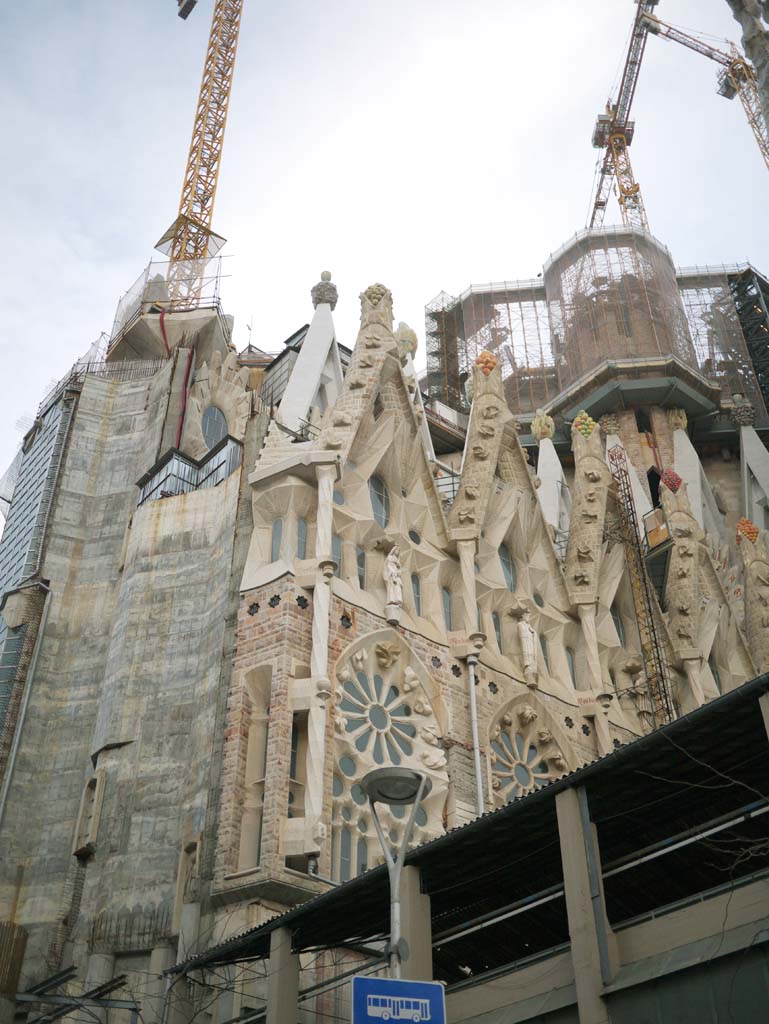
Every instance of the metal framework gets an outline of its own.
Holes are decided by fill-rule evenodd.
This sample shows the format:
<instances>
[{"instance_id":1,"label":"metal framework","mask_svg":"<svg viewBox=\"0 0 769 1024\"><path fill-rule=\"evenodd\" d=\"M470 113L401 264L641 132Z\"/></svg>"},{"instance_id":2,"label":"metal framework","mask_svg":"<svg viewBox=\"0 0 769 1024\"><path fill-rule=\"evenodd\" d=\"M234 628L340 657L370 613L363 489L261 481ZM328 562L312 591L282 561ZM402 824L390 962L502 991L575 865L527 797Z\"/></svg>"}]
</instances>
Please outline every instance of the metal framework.
<instances>
[{"instance_id":1,"label":"metal framework","mask_svg":"<svg viewBox=\"0 0 769 1024\"><path fill-rule=\"evenodd\" d=\"M589 227L600 227L603 221L613 182L617 183L619 205L623 222L626 226L639 227L648 230L648 223L639 185L634 177L628 151L634 132L634 122L629 119L648 33L643 19L660 0L637 0L636 14L616 102L608 101L605 113L598 116L592 138L593 146L605 151L594 193L589 223Z\"/></svg>"},{"instance_id":2,"label":"metal framework","mask_svg":"<svg viewBox=\"0 0 769 1024\"><path fill-rule=\"evenodd\" d=\"M216 0L212 20L177 219L157 246L170 257L169 289L175 297L196 299L201 286L194 275L191 280L188 269L177 279L175 268L198 261L203 269L206 259L220 249L223 240L212 232L211 226L240 28L243 0Z\"/></svg>"},{"instance_id":3,"label":"metal framework","mask_svg":"<svg viewBox=\"0 0 769 1024\"><path fill-rule=\"evenodd\" d=\"M643 28L653 34L676 42L717 62L722 68L718 78L718 93L729 100L738 95L766 166L769 170L769 132L762 112L755 71L735 45L730 43L730 52L722 51L706 42L679 30L648 13L643 13L641 20Z\"/></svg>"},{"instance_id":4,"label":"metal framework","mask_svg":"<svg viewBox=\"0 0 769 1024\"><path fill-rule=\"evenodd\" d=\"M639 534L638 524L624 447L616 445L608 451L609 466L617 487L617 506L619 514L620 530L624 546L636 615L650 703L655 727L659 727L675 718L667 662L659 633L656 624L655 595L647 570Z\"/></svg>"},{"instance_id":5,"label":"metal framework","mask_svg":"<svg viewBox=\"0 0 769 1024\"><path fill-rule=\"evenodd\" d=\"M729 277L729 285L739 321L761 394L765 403L769 408L769 282L752 268L748 267L738 275ZM748 391L747 398L752 397Z\"/></svg>"}]
</instances>

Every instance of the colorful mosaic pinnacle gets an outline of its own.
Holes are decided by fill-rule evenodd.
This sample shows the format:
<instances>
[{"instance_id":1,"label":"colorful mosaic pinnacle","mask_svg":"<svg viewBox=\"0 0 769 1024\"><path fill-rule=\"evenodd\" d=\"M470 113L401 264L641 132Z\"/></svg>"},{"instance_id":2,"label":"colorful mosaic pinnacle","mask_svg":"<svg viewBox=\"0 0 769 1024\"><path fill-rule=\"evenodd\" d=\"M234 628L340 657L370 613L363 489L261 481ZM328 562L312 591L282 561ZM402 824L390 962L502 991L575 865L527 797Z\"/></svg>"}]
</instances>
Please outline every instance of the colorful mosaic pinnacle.
<instances>
[{"instance_id":1,"label":"colorful mosaic pinnacle","mask_svg":"<svg viewBox=\"0 0 769 1024\"><path fill-rule=\"evenodd\" d=\"M661 482L673 493L677 493L681 486L682 482L682 477L671 468L669 467L662 473Z\"/></svg>"},{"instance_id":2,"label":"colorful mosaic pinnacle","mask_svg":"<svg viewBox=\"0 0 769 1024\"><path fill-rule=\"evenodd\" d=\"M488 377L497 364L497 358L491 353L485 350L480 353L475 362L483 374Z\"/></svg>"},{"instance_id":3,"label":"colorful mosaic pinnacle","mask_svg":"<svg viewBox=\"0 0 769 1024\"><path fill-rule=\"evenodd\" d=\"M736 537L737 543L740 543L743 537L744 537L754 545L759 535L759 528L747 518L743 517L738 520L736 527Z\"/></svg>"},{"instance_id":4,"label":"colorful mosaic pinnacle","mask_svg":"<svg viewBox=\"0 0 769 1024\"><path fill-rule=\"evenodd\" d=\"M578 432L587 439L591 436L598 423L584 410L580 410L573 423L572 429Z\"/></svg>"}]
</instances>

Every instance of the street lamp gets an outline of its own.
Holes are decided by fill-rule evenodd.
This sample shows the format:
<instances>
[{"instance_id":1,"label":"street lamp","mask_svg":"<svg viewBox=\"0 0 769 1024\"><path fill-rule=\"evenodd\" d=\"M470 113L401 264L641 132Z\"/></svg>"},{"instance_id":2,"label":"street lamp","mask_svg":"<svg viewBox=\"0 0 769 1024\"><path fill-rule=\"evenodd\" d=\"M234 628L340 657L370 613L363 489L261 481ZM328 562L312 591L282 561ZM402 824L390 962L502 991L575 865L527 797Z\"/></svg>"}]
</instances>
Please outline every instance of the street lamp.
<instances>
[{"instance_id":1,"label":"street lamp","mask_svg":"<svg viewBox=\"0 0 769 1024\"><path fill-rule=\"evenodd\" d=\"M400 891L401 869L412 833L416 814L421 801L431 790L431 781L425 774L406 768L386 767L371 771L360 782L370 804L372 817L388 868L390 892L390 940L388 950L390 973L393 978L400 978L404 950L401 936ZM397 855L394 856L388 844L376 810L376 802L399 806L413 805L408 819Z\"/></svg>"}]
</instances>

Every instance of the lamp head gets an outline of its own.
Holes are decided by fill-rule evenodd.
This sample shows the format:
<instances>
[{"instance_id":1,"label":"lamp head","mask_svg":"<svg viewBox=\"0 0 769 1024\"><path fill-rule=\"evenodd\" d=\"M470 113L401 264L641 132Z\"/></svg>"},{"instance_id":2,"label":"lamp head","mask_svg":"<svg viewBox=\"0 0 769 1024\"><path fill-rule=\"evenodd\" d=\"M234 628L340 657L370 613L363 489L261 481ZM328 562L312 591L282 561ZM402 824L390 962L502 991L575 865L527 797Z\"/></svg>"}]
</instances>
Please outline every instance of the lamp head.
<instances>
[{"instance_id":1,"label":"lamp head","mask_svg":"<svg viewBox=\"0 0 769 1024\"><path fill-rule=\"evenodd\" d=\"M396 806L413 804L417 797L420 786L424 780L422 795L424 797L431 791L431 780L426 776L409 768L386 767L371 771L361 781L361 785L369 800Z\"/></svg>"}]
</instances>

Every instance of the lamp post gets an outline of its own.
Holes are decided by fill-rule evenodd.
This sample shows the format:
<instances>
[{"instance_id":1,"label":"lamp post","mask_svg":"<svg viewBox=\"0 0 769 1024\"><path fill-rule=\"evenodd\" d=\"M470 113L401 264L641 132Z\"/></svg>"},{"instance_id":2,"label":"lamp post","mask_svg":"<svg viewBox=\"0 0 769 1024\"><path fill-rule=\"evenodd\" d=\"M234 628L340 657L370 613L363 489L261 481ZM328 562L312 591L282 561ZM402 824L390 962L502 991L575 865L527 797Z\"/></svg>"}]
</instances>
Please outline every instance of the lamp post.
<instances>
[{"instance_id":1,"label":"lamp post","mask_svg":"<svg viewBox=\"0 0 769 1024\"><path fill-rule=\"evenodd\" d=\"M361 781L361 785L369 801L372 816L388 869L390 892L390 937L388 955L391 978L400 978L403 955L403 942L401 938L400 887L402 866L412 833L417 810L421 801L430 791L432 785L429 777L417 771L406 768L387 767L370 771ZM412 806L399 849L395 857L388 844L376 810L376 802L399 806Z\"/></svg>"}]
</instances>

